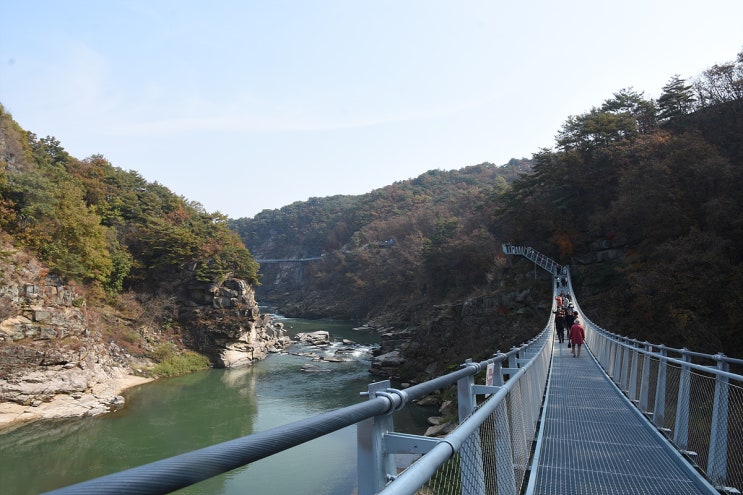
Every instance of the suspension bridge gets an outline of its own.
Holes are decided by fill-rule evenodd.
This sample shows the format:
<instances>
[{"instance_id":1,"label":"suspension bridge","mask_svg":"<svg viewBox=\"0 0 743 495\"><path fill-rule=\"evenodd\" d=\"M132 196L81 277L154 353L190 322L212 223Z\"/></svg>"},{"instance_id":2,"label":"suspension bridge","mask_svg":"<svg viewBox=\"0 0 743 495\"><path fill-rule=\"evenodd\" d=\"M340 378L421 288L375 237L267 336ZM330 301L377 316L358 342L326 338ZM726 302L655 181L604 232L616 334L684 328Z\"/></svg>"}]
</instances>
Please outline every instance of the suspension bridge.
<instances>
[{"instance_id":1,"label":"suspension bridge","mask_svg":"<svg viewBox=\"0 0 743 495\"><path fill-rule=\"evenodd\" d=\"M255 261L260 264L290 263L301 263L320 260L324 258L321 256L316 256L314 257L295 258L267 259L256 259Z\"/></svg>"},{"instance_id":2,"label":"suspension bridge","mask_svg":"<svg viewBox=\"0 0 743 495\"><path fill-rule=\"evenodd\" d=\"M523 256L555 276L553 294L567 293L579 313L587 341L579 358L557 338L551 313L543 330L531 340L482 362L467 361L455 372L399 391L388 380L370 384L360 403L293 423L57 490L47 494L166 494L256 461L346 427L357 426L357 494L516 495L632 495L739 494L743 487L743 376L731 372L729 367L743 365L743 360L657 345L616 335L591 322L580 309L572 288L569 270L529 247L504 244L505 254ZM394 432L394 415L408 404L436 391L455 386L457 391L459 425L445 437L437 438ZM415 459L406 468L399 468L396 455Z\"/></svg>"}]
</instances>

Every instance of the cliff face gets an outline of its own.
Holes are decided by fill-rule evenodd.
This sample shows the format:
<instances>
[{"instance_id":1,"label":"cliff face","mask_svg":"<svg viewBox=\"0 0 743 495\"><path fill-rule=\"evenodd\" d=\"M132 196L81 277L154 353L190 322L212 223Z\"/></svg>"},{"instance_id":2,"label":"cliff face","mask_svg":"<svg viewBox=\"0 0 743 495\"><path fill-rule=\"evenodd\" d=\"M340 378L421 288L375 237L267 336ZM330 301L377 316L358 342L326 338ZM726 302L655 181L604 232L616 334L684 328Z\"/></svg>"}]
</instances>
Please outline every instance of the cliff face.
<instances>
[{"instance_id":1,"label":"cliff face","mask_svg":"<svg viewBox=\"0 0 743 495\"><path fill-rule=\"evenodd\" d=\"M32 257L15 249L8 242L0 242L0 401L31 408L17 411L19 419L90 415L98 414L119 406L124 400L118 395L125 379L139 363L123 349L112 341L107 341L101 334L102 315L86 306L84 296L76 287L64 284L62 280L48 273L45 267ZM48 405L60 395L66 395L69 401L58 401L56 411L49 411Z\"/></svg>"},{"instance_id":2,"label":"cliff face","mask_svg":"<svg viewBox=\"0 0 743 495\"><path fill-rule=\"evenodd\" d=\"M420 382L453 371L452 367L461 365L464 359L470 358L476 361L487 359L497 352L507 350L526 341L538 333L547 322L544 316L549 314L549 277L543 275L539 285L525 279L521 291L498 290L491 293L436 306L427 322L400 330L392 327L381 330L381 346L371 363L370 373L378 376L412 382Z\"/></svg>"},{"instance_id":3,"label":"cliff face","mask_svg":"<svg viewBox=\"0 0 743 495\"><path fill-rule=\"evenodd\" d=\"M256 290L256 297L260 300L261 304L270 306L279 314L310 318L326 318L349 319L347 314L328 311L329 302L313 296L311 284L307 284L308 275L311 279L316 262L275 262L275 263L261 263L262 284Z\"/></svg>"},{"instance_id":4,"label":"cliff face","mask_svg":"<svg viewBox=\"0 0 743 495\"><path fill-rule=\"evenodd\" d=\"M181 347L190 347L208 356L216 367L231 367L251 364L288 344L282 328L259 313L252 287L243 280L229 279L220 284L184 284L169 298L179 316L175 331L166 329L152 314L162 311L162 297L141 303L135 297L114 307L103 305L92 306L85 288L70 284L49 273L46 267L28 254L13 247L8 239L0 238L0 425L42 418L71 417L101 414L122 406L125 400L120 394L126 387L150 380L147 370L156 364L147 357L159 345L167 343Z\"/></svg>"},{"instance_id":5,"label":"cliff face","mask_svg":"<svg viewBox=\"0 0 743 495\"><path fill-rule=\"evenodd\" d=\"M188 331L186 339L187 346L207 355L216 367L234 367L250 364L266 357L269 353L278 351L290 343L280 323L271 323L269 315L260 315L253 288L243 280L231 278L220 284L215 284L205 287L201 284L191 284L188 291L190 296L187 305L191 308L183 313L181 319Z\"/></svg>"}]
</instances>

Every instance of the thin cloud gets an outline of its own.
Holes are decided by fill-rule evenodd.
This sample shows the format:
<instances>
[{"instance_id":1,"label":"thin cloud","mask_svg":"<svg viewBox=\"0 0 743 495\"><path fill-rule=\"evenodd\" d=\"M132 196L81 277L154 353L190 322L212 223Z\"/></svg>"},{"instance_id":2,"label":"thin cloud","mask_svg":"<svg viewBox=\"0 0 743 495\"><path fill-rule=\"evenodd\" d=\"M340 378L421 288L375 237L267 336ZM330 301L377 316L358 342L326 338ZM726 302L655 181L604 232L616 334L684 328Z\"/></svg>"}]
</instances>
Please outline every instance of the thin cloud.
<instances>
[{"instance_id":1,"label":"thin cloud","mask_svg":"<svg viewBox=\"0 0 743 495\"><path fill-rule=\"evenodd\" d=\"M402 109L396 113L384 114L356 115L347 118L313 114L312 112L306 112L283 115L274 111L263 115L254 115L247 109L243 115L231 113L216 114L193 117L177 117L112 125L104 133L115 135L145 135L190 132L313 132L334 131L386 125L445 117L469 110L490 105L499 100L497 97L485 97L478 100L450 104L434 108Z\"/></svg>"}]
</instances>

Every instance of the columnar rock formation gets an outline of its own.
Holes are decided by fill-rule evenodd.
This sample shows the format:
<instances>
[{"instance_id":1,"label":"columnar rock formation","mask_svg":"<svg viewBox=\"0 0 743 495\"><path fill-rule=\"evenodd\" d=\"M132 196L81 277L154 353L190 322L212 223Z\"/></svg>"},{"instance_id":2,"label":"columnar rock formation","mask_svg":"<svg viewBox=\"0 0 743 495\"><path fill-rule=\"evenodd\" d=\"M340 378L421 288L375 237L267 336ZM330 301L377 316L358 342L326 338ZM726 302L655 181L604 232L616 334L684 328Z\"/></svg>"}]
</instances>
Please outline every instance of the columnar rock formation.
<instances>
[{"instance_id":1,"label":"columnar rock formation","mask_svg":"<svg viewBox=\"0 0 743 495\"><path fill-rule=\"evenodd\" d=\"M189 331L189 346L210 357L213 364L219 367L234 367L250 364L265 357L269 353L278 351L290 344L290 339L285 335L282 324L271 322L269 315L261 315L254 297L253 288L243 280L231 278L220 284L205 286L198 284L190 284L188 305L192 307L181 316Z\"/></svg>"}]
</instances>

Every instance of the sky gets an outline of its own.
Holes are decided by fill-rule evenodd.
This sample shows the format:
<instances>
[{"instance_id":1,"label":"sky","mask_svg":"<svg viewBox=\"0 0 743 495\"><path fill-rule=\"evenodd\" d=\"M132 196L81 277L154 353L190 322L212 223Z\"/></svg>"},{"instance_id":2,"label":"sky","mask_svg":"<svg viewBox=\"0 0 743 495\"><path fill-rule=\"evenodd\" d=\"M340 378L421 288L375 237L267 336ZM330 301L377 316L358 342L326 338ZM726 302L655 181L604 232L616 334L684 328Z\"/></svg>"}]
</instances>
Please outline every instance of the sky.
<instances>
[{"instance_id":1,"label":"sky","mask_svg":"<svg viewBox=\"0 0 743 495\"><path fill-rule=\"evenodd\" d=\"M583 114L628 87L656 99L674 74L689 80L715 64L733 61L743 48L743 0L625 0L621 3L598 0L375 0L258 0L197 2L189 0L2 0L0 7L0 103L21 127L41 137L52 136L76 159L102 154L113 166L138 172L147 181L160 183L178 195L233 218L248 217L313 197L363 193L434 170L452 170L486 162L500 165L554 146L555 137L569 116Z\"/></svg>"}]
</instances>

